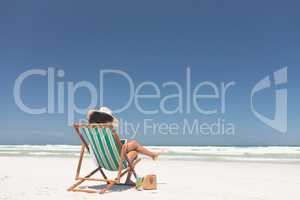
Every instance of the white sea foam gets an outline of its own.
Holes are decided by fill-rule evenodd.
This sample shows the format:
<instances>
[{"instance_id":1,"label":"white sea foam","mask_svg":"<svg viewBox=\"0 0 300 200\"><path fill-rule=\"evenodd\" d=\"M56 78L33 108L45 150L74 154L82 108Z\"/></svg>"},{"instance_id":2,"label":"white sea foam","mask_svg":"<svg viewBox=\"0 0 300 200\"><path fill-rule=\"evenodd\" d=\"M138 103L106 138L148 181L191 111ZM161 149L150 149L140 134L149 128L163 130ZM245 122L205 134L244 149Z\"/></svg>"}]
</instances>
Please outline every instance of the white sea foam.
<instances>
[{"instance_id":1,"label":"white sea foam","mask_svg":"<svg viewBox=\"0 0 300 200\"><path fill-rule=\"evenodd\" d=\"M212 160L235 161L250 161L293 162L300 162L300 147L283 147L279 146L259 147L229 147L207 146L147 146L152 150L156 151L161 152L161 159L187 159ZM77 157L79 154L80 146L74 145L0 145L0 156L33 156L66 157Z\"/></svg>"}]
</instances>

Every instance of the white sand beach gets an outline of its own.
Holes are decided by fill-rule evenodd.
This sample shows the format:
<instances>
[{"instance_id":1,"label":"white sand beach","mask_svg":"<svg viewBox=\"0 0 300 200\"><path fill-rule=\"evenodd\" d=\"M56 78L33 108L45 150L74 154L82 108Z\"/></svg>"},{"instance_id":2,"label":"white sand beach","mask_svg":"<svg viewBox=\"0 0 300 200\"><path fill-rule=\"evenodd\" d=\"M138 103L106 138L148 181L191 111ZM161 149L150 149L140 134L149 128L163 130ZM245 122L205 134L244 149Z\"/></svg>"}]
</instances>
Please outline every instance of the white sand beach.
<instances>
[{"instance_id":1,"label":"white sand beach","mask_svg":"<svg viewBox=\"0 0 300 200\"><path fill-rule=\"evenodd\" d=\"M3 200L55 200L59 199L70 200L114 199L116 200L121 198L134 200L149 199L177 200L188 199L223 200L265 200L300 199L300 164L294 163L259 162L214 161L186 160L175 159L171 160L162 158L155 162L145 158L137 167L137 171L140 176L153 173L157 175L158 179L158 190L152 191L137 191L133 188L129 188L122 186L114 186L111 192L104 194L94 194L67 192L66 189L73 183L77 159L74 157L69 158L57 157L40 157L18 156L1 156L0 161L1 165L0 170L0 199ZM87 158L87 168L95 166L91 159ZM89 183L93 185L98 183Z\"/></svg>"}]
</instances>

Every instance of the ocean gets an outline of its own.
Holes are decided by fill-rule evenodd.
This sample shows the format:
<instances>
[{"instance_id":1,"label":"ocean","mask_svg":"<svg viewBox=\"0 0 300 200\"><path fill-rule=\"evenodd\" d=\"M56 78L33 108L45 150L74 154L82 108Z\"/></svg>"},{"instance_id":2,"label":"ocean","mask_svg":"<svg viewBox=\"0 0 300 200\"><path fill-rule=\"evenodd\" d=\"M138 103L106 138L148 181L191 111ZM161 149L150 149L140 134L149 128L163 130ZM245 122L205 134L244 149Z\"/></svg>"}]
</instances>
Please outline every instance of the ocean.
<instances>
[{"instance_id":1,"label":"ocean","mask_svg":"<svg viewBox=\"0 0 300 200\"><path fill-rule=\"evenodd\" d=\"M148 146L149 149L156 151L161 152L160 159L175 160L194 160L217 161L227 161L250 162L272 162L295 163L300 163L300 147L279 146L257 147L237 147L233 146L231 147L209 146ZM0 145L0 157L20 156L39 157L63 157L61 158L75 157L79 157L80 146L76 145Z\"/></svg>"}]
</instances>

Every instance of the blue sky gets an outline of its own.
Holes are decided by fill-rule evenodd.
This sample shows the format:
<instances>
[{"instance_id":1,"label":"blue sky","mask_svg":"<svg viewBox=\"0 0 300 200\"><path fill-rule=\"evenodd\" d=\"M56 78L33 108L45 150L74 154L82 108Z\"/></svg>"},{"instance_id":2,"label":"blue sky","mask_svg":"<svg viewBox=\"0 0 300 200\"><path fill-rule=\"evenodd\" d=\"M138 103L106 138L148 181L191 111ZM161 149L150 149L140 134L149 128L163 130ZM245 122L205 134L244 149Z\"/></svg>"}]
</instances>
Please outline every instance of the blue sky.
<instances>
[{"instance_id":1,"label":"blue sky","mask_svg":"<svg viewBox=\"0 0 300 200\"><path fill-rule=\"evenodd\" d=\"M236 84L229 93L226 105L226 113L207 116L199 114L193 108L191 113L167 115L161 112L150 117L159 122L179 122L185 119L192 121L197 118L204 122L212 122L220 118L233 123L236 129L234 136L172 135L138 135L138 139L146 144L157 145L300 145L299 124L299 90L298 77L300 72L299 65L300 22L299 5L296 1L210 1L135 1L117 2L91 1L87 2L77 1L2 1L0 7L0 65L2 70L0 82L1 96L0 102L1 116L0 144L16 144L79 143L72 130L67 124L67 114L52 114L30 115L20 110L13 99L13 89L16 78L23 72L30 69L46 69L52 67L65 70L65 77L56 80L66 84L70 81L76 83L83 80L90 82L98 88L99 84L99 71L105 69L119 69L129 74L137 85L145 81L151 81L158 84L164 95L174 92L170 89L163 89L161 84L168 81L176 81L185 87L186 68L189 66L192 72L192 87L203 81L217 83L234 81ZM265 125L254 116L250 108L250 93L253 86L261 79L288 65L288 132L283 134ZM25 82L22 91L24 102L37 107L44 106L47 102L47 83L45 77L36 76ZM104 105L114 108L122 106L128 95L126 84L120 77L110 77L106 82L104 97L109 102ZM274 87L257 96L255 105L257 109L271 118L274 113ZM148 117L140 113L132 104L128 110L117 115L121 118L137 124ZM75 94L76 105L84 107L90 102L89 95L84 89ZM219 105L216 100L201 104L207 109ZM147 108L154 108L159 105L157 100L142 104ZM76 120L85 116L75 115ZM151 89L145 92L152 93Z\"/></svg>"}]
</instances>

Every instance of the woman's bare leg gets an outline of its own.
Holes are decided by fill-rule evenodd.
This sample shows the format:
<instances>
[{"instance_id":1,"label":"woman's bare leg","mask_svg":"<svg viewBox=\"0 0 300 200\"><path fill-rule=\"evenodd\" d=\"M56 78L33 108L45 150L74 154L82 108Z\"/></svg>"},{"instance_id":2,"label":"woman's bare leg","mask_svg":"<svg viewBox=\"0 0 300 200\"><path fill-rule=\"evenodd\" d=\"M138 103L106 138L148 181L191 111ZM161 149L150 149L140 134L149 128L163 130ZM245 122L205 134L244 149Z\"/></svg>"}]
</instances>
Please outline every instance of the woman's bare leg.
<instances>
[{"instance_id":1,"label":"woman's bare leg","mask_svg":"<svg viewBox=\"0 0 300 200\"><path fill-rule=\"evenodd\" d=\"M138 155L136 151L131 151L127 153L127 156L130 162L132 162L136 159Z\"/></svg>"},{"instance_id":2,"label":"woman's bare leg","mask_svg":"<svg viewBox=\"0 0 300 200\"><path fill-rule=\"evenodd\" d=\"M158 153L157 153L150 151L146 148L139 144L137 141L133 140L134 141L130 141L124 145L126 145L126 151L127 153L131 151L135 151L139 153L143 154L152 158L152 159L156 159L158 157Z\"/></svg>"},{"instance_id":3,"label":"woman's bare leg","mask_svg":"<svg viewBox=\"0 0 300 200\"><path fill-rule=\"evenodd\" d=\"M121 149L120 160L120 162L118 172L118 176L116 181L117 181L118 184L120 181L121 176L120 178L120 176L123 169L123 165L121 163L125 160L125 156L127 153L127 149L126 144L124 144Z\"/></svg>"},{"instance_id":4,"label":"woman's bare leg","mask_svg":"<svg viewBox=\"0 0 300 200\"><path fill-rule=\"evenodd\" d=\"M125 160L126 154L128 155L131 152L137 152L146 155L150 157L154 160L156 160L159 154L154 152L152 152L147 149L138 143L138 142L134 140L129 142L128 142L122 146L121 155L120 157L121 161ZM120 175L123 168L121 163L121 165L119 165L119 169L117 181L119 182L120 180Z\"/></svg>"}]
</instances>

